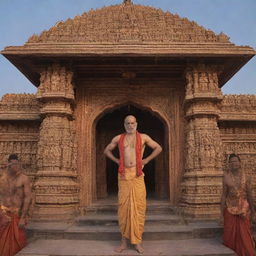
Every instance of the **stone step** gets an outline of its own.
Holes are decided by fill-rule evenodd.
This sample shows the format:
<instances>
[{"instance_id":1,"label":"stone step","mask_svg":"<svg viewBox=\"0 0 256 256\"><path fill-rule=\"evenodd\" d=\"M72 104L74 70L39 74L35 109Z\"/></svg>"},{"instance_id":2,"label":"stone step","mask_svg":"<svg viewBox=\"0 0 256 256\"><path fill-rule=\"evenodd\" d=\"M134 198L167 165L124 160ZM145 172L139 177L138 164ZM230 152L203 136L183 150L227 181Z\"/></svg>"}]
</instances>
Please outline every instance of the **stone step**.
<instances>
[{"instance_id":1,"label":"stone step","mask_svg":"<svg viewBox=\"0 0 256 256\"><path fill-rule=\"evenodd\" d=\"M86 215L89 214L116 214L117 212L118 205L117 204L117 200L115 200L110 202L102 201L98 201L86 209ZM169 201L163 201L155 200L156 201L149 200L151 201L147 201L147 209L146 214L174 214L176 211L176 207L172 206L171 206Z\"/></svg>"},{"instance_id":2,"label":"stone step","mask_svg":"<svg viewBox=\"0 0 256 256\"><path fill-rule=\"evenodd\" d=\"M129 247L129 249L120 254L114 252L113 249L119 245L119 241L98 241L70 240L62 239L64 240L46 240L40 239L31 243L15 256L88 256L108 256L127 255L125 256L134 255L138 255L138 254L133 247ZM190 256L235 256L234 252L222 245L220 239L213 238L215 239L196 239L180 240L144 241L143 244L145 251L143 255L148 256L179 256L183 255Z\"/></svg>"},{"instance_id":3,"label":"stone step","mask_svg":"<svg viewBox=\"0 0 256 256\"><path fill-rule=\"evenodd\" d=\"M108 240L118 240L121 238L118 226L87 225L66 224L56 223L31 223L28 227L27 231L30 238L54 239L87 240L100 240L104 241ZM146 225L143 236L143 240L177 240L197 238L210 238L219 236L222 232L222 228L216 223L212 222L206 222L202 223L193 223L186 225L179 224L171 225L160 224L156 225Z\"/></svg>"},{"instance_id":4,"label":"stone step","mask_svg":"<svg viewBox=\"0 0 256 256\"><path fill-rule=\"evenodd\" d=\"M92 214L84 216L80 216L76 218L75 219L76 224L80 226L85 225L97 225L110 226L114 226L118 225L118 219L117 215L111 214L107 215L99 214ZM184 219L180 216L172 214L165 214L157 215L159 214L155 214L153 215L146 215L145 225L151 225L164 224L168 225L177 224L183 224L185 223Z\"/></svg>"}]
</instances>

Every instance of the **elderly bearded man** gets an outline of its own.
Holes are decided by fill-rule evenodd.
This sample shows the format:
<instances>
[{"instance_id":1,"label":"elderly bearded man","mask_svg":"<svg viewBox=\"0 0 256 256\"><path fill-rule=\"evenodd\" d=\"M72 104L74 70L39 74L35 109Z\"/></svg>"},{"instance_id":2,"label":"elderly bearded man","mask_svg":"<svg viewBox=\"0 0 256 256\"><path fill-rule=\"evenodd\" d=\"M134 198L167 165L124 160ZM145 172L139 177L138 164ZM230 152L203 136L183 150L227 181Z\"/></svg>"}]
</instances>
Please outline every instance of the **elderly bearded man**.
<instances>
[{"instance_id":1,"label":"elderly bearded man","mask_svg":"<svg viewBox=\"0 0 256 256\"><path fill-rule=\"evenodd\" d=\"M0 256L13 256L24 247L26 246L26 238L24 228L29 207L31 199L31 191L29 178L21 172L21 165L16 154L11 154L8 159L7 170L5 170L0 179L0 194L1 198L0 213Z\"/></svg>"},{"instance_id":2,"label":"elderly bearded man","mask_svg":"<svg viewBox=\"0 0 256 256\"><path fill-rule=\"evenodd\" d=\"M137 130L137 125L136 118L130 114L124 121L124 125L126 133L115 136L109 145L105 148L104 153L106 156L119 165L118 173L118 217L120 230L122 235L122 239L120 247L116 248L115 251L119 253L126 249L127 249L127 240L129 239L131 243L135 245L135 249L140 253L144 252L142 245L142 236L144 228L146 205L146 192L144 180L144 174L142 170L145 165L159 154L162 150L161 146L147 135L145 134L140 134ZM146 145L153 149L152 153L147 157L143 159L144 150ZM112 153L113 149L117 147L118 145L120 158L118 160Z\"/></svg>"},{"instance_id":3,"label":"elderly bearded man","mask_svg":"<svg viewBox=\"0 0 256 256\"><path fill-rule=\"evenodd\" d=\"M250 216L255 221L255 213L253 203L252 191L251 186L251 181L250 177L246 176L245 172L241 168L241 162L239 156L235 154L231 154L229 157L229 172L224 173L223 182L223 191L221 201L221 217L224 218L224 230L223 241L225 245L235 251L238 256L255 256L254 247L254 243L251 231L250 220Z\"/></svg>"}]
</instances>

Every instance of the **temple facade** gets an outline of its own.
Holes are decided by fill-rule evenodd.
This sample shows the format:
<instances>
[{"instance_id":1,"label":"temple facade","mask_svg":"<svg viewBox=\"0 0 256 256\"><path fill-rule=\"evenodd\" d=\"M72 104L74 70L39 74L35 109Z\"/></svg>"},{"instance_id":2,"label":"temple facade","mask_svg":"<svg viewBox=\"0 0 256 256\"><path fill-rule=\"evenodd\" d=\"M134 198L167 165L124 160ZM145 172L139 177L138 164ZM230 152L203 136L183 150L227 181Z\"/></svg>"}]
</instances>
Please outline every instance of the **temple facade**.
<instances>
[{"instance_id":1,"label":"temple facade","mask_svg":"<svg viewBox=\"0 0 256 256\"><path fill-rule=\"evenodd\" d=\"M33 209L33 218L37 220L61 220L72 219L77 215L83 215L94 201L117 195L117 166L103 156L103 150L113 136L123 132L123 120L126 115L131 114L137 117L139 131L148 134L163 147L163 153L145 167L147 193L149 198L169 200L170 204L179 209L184 215L196 218L217 218L219 214L219 207L222 188L222 176L227 167L226 161L229 153L240 154L244 171L252 177L254 189L256 185L256 95L222 95L221 88L233 75L255 55L254 49L248 46L235 46L224 33L217 35L193 22L167 12L147 6L136 5L129 1L125 1L121 4L90 11L67 21L58 23L49 30L33 36L22 46L7 46L1 53L27 77L38 88L36 95L24 94L5 94L0 101L0 163L6 162L9 154L16 153L20 156L25 171L31 178L34 190ZM151 150L146 150L145 154L149 154Z\"/></svg>"}]
</instances>

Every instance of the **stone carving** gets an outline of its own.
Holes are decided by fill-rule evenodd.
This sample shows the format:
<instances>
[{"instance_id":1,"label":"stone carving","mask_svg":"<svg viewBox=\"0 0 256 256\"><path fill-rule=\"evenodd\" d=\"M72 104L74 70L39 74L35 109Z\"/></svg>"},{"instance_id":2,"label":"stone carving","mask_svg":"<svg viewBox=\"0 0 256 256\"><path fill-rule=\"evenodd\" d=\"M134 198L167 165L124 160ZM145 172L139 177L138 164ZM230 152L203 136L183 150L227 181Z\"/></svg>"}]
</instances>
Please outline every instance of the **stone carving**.
<instances>
[{"instance_id":1,"label":"stone carving","mask_svg":"<svg viewBox=\"0 0 256 256\"><path fill-rule=\"evenodd\" d=\"M218 85L218 70L221 68L217 66L208 66L204 64L198 64L194 65L190 65L187 69L185 76L187 81L186 92L186 100L192 99L196 97L205 97L210 98L208 97L217 98L222 98L222 94L220 89Z\"/></svg>"},{"instance_id":2,"label":"stone carving","mask_svg":"<svg viewBox=\"0 0 256 256\"><path fill-rule=\"evenodd\" d=\"M39 112L39 108L40 106L34 94L5 94L0 101L0 119L1 117L1 113L8 112L6 111L17 112Z\"/></svg>"},{"instance_id":3,"label":"stone carving","mask_svg":"<svg viewBox=\"0 0 256 256\"><path fill-rule=\"evenodd\" d=\"M184 179L182 187L182 203L183 211L186 215L195 216L202 216L214 217L219 203L221 187L221 178L223 163L222 143L217 122L219 115L219 109L218 105L222 98L222 95L218 85L217 67L200 64L190 66L186 73L187 84L185 97L186 111L186 116L188 120L186 130L185 157L185 170ZM207 211L209 204L216 204L216 209L213 211ZM195 204L201 203L200 210ZM214 186L214 192L209 188ZM209 195L207 198L205 195Z\"/></svg>"},{"instance_id":4,"label":"stone carving","mask_svg":"<svg viewBox=\"0 0 256 256\"><path fill-rule=\"evenodd\" d=\"M4 166L8 158L9 154L17 153L22 162L23 168L26 173L31 178L32 182L34 179L37 167L36 166L36 157L38 136L39 120L39 105L34 94L7 94L2 97L0 104L0 121L1 119L0 128L0 168ZM15 121L16 119L21 121Z\"/></svg>"},{"instance_id":5,"label":"stone carving","mask_svg":"<svg viewBox=\"0 0 256 256\"><path fill-rule=\"evenodd\" d=\"M66 99L74 100L73 81L72 82L73 72L64 67L63 67L58 64L54 64L46 68L41 72L40 81L40 86L38 87L37 98L40 99L44 97L52 97L54 98L59 97L63 97Z\"/></svg>"},{"instance_id":6,"label":"stone carving","mask_svg":"<svg viewBox=\"0 0 256 256\"><path fill-rule=\"evenodd\" d=\"M71 105L74 99L74 94L72 81L73 73L65 67L58 64L53 64L41 72L41 83L38 89L37 98L42 102L41 111L43 118L39 131L39 138L37 156L37 165L38 169L37 178L35 185L36 198L35 217L41 219L69 219L73 217L77 210L79 200L78 196L79 188L76 179L76 143L74 125L72 118L73 113Z\"/></svg>"},{"instance_id":7,"label":"stone carving","mask_svg":"<svg viewBox=\"0 0 256 256\"><path fill-rule=\"evenodd\" d=\"M255 113L256 107L256 95L225 95L222 102L220 107L222 112L227 112L246 113Z\"/></svg>"},{"instance_id":8,"label":"stone carving","mask_svg":"<svg viewBox=\"0 0 256 256\"><path fill-rule=\"evenodd\" d=\"M188 126L187 131L187 135L186 154L187 156L185 164L185 169L188 171L198 170L202 170L205 168L213 168L217 167L220 168L222 167L221 162L222 158L221 157L221 144L216 138L220 137L218 130L216 126L216 121L205 118L202 118L202 120L191 120ZM199 121L204 125L198 125ZM208 124L208 127L205 127L205 124Z\"/></svg>"},{"instance_id":9,"label":"stone carving","mask_svg":"<svg viewBox=\"0 0 256 256\"><path fill-rule=\"evenodd\" d=\"M192 22L185 18L181 18L177 15L174 15L169 12L164 12L158 9L146 6L136 5L127 0L123 4L106 7L99 9L90 11L74 18L59 22L49 30L42 32L40 36L34 35L28 39L28 43L53 43L64 42L103 43L107 42L125 44L130 41L143 43L148 42L166 43L169 42L202 42L229 43L229 39L225 34L215 35L213 31L205 29L194 22Z\"/></svg>"},{"instance_id":10,"label":"stone carving","mask_svg":"<svg viewBox=\"0 0 256 256\"><path fill-rule=\"evenodd\" d=\"M33 180L36 172L36 162L37 144L37 140L38 136L37 135L33 136L33 139L31 140L32 136L28 136L26 135L28 134L25 133L21 134L15 138L14 139L11 133L9 136L5 136L4 140L0 139L0 163L2 164L6 163L9 155L10 154L14 153L18 154L18 155L21 160L23 168L27 175L31 176L32 181ZM0 134L2 135L1 131Z\"/></svg>"},{"instance_id":11,"label":"stone carving","mask_svg":"<svg viewBox=\"0 0 256 256\"><path fill-rule=\"evenodd\" d=\"M232 128L233 132L234 133L230 133L230 129L221 128L224 152L224 169L227 170L228 168L228 164L227 159L229 154L234 153L238 154L240 156L242 163L242 169L247 175L251 176L253 192L256 188L256 137L255 133L256 129L256 126L249 128L235 128L237 129ZM239 140L237 139L239 136ZM255 196L254 199L255 202Z\"/></svg>"}]
</instances>

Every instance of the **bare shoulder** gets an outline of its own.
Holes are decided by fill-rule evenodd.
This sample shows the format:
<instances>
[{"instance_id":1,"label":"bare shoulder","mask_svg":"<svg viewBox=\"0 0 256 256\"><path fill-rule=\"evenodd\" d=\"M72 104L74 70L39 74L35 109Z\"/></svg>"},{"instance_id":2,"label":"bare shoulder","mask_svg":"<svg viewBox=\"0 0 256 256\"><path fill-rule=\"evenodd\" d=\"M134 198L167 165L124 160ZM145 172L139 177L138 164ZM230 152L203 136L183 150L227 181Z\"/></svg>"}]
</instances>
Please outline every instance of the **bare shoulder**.
<instances>
[{"instance_id":1,"label":"bare shoulder","mask_svg":"<svg viewBox=\"0 0 256 256\"><path fill-rule=\"evenodd\" d=\"M108 145L107 147L116 147L120 139L121 135L116 135L118 136L113 137L111 141Z\"/></svg>"},{"instance_id":2,"label":"bare shoulder","mask_svg":"<svg viewBox=\"0 0 256 256\"><path fill-rule=\"evenodd\" d=\"M116 143L120 140L121 134L120 134L116 136L112 139L112 142Z\"/></svg>"},{"instance_id":3,"label":"bare shoulder","mask_svg":"<svg viewBox=\"0 0 256 256\"><path fill-rule=\"evenodd\" d=\"M152 139L149 135L145 134L141 134L141 136L142 140L146 142L152 140Z\"/></svg>"},{"instance_id":4,"label":"bare shoulder","mask_svg":"<svg viewBox=\"0 0 256 256\"><path fill-rule=\"evenodd\" d=\"M30 179L29 178L26 174L22 173L21 173L19 178L22 183L25 184L30 183Z\"/></svg>"}]
</instances>

